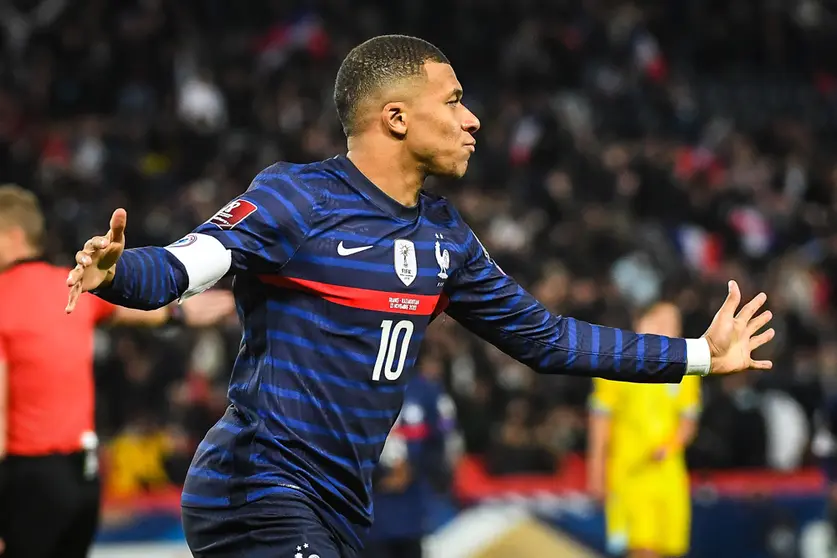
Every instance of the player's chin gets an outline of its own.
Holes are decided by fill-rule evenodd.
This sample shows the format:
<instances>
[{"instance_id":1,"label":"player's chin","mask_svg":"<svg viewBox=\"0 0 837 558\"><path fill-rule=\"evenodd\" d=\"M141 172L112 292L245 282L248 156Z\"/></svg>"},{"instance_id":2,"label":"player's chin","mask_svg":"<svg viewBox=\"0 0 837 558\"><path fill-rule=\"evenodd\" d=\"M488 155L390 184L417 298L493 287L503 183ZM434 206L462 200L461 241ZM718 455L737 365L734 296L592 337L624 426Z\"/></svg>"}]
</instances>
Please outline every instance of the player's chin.
<instances>
[{"instance_id":1,"label":"player's chin","mask_svg":"<svg viewBox=\"0 0 837 558\"><path fill-rule=\"evenodd\" d=\"M464 177L467 171L469 162L468 159L461 161L455 161L451 166L448 175L451 178L458 179Z\"/></svg>"},{"instance_id":2,"label":"player's chin","mask_svg":"<svg viewBox=\"0 0 837 558\"><path fill-rule=\"evenodd\" d=\"M468 166L467 162L461 164L456 166L452 173L451 171L450 177L456 179L460 179L464 177L467 171Z\"/></svg>"},{"instance_id":3,"label":"player's chin","mask_svg":"<svg viewBox=\"0 0 837 558\"><path fill-rule=\"evenodd\" d=\"M456 179L461 178L465 175L468 167L468 159L456 159L452 158L441 161L437 160L429 174L431 175L439 177Z\"/></svg>"}]
</instances>

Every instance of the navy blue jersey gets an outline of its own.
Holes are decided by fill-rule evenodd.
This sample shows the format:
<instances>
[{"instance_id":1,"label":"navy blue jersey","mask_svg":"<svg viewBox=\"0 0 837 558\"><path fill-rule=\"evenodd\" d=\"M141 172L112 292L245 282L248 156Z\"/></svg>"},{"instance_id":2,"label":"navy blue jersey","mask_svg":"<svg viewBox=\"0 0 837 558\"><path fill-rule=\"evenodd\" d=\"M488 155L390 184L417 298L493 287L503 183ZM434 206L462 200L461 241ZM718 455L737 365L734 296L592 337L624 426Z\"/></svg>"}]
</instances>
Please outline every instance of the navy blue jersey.
<instances>
[{"instance_id":1,"label":"navy blue jersey","mask_svg":"<svg viewBox=\"0 0 837 558\"><path fill-rule=\"evenodd\" d=\"M445 392L442 385L419 376L408 385L401 413L389 435L378 466L377 474L382 476L388 474L393 463L405 460L410 472L410 482L403 490L396 492L385 492L376 485L373 500L376 520L369 534L369 539L379 541L421 538L426 532L426 520L434 493L432 476L449 468L447 446L455 427L455 414L453 402Z\"/></svg>"},{"instance_id":2,"label":"navy blue jersey","mask_svg":"<svg viewBox=\"0 0 837 558\"><path fill-rule=\"evenodd\" d=\"M244 333L229 387L230 409L201 442L184 486L183 506L232 507L290 490L304 493L349 541L359 541L372 521L371 478L381 450L399 412L428 323L443 311L517 360L540 372L572 374L641 382L679 382L687 368L686 340L627 332L553 315L496 265L458 213L444 198L423 192L414 208L400 205L375 186L343 155L307 165L276 164L259 173L247 191L190 234L167 248L144 248L126 251L118 263L113 284L98 295L123 305L145 308L166 304L187 292L198 292L212 276L194 261L188 246L219 242L227 260L222 267L235 275L234 289Z\"/></svg>"}]
</instances>

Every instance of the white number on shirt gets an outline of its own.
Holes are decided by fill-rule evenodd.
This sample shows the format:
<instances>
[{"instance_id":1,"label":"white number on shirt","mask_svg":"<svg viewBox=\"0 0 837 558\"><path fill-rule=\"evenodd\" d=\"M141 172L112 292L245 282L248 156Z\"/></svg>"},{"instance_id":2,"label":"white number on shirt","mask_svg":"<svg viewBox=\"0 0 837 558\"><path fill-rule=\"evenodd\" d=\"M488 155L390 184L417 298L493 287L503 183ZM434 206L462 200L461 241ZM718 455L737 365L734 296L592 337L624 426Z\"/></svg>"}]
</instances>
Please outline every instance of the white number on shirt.
<instances>
[{"instance_id":1,"label":"white number on shirt","mask_svg":"<svg viewBox=\"0 0 837 558\"><path fill-rule=\"evenodd\" d=\"M411 338L415 327L412 322L408 320L399 321L393 328L393 320L383 320L381 325L382 335L379 349L372 377L372 381L380 381L382 372L386 380L393 381L397 380L403 372Z\"/></svg>"}]
</instances>

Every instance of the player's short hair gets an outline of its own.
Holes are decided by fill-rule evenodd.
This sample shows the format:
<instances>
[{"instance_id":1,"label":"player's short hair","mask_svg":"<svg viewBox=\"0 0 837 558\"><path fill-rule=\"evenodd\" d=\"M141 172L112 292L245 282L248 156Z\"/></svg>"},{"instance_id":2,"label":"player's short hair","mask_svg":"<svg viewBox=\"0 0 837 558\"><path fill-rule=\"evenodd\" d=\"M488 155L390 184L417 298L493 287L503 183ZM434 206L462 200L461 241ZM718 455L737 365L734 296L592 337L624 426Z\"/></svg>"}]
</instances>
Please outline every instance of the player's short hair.
<instances>
[{"instance_id":1,"label":"player's short hair","mask_svg":"<svg viewBox=\"0 0 837 558\"><path fill-rule=\"evenodd\" d=\"M14 184L0 185L0 229L6 228L10 226L19 226L23 231L27 241L33 248L41 248L43 240L45 223L43 214L36 196L32 192Z\"/></svg>"},{"instance_id":2,"label":"player's short hair","mask_svg":"<svg viewBox=\"0 0 837 558\"><path fill-rule=\"evenodd\" d=\"M403 35L385 35L372 38L352 49L343 61L337 73L334 89L334 100L341 125L345 134L350 136L357 131L358 121L358 108L362 103L384 88L401 80L424 76L423 65L427 62L450 63L446 56L434 45L422 39Z\"/></svg>"}]
</instances>

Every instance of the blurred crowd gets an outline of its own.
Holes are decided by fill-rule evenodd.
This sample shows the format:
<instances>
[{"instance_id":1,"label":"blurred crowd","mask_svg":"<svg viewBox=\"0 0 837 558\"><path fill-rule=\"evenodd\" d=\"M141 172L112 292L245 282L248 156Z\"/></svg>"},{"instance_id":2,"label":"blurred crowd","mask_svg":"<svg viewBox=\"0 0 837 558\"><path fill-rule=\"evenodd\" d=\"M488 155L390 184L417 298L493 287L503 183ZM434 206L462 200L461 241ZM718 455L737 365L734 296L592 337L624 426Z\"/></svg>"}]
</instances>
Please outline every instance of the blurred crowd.
<instances>
[{"instance_id":1,"label":"blurred crowd","mask_svg":"<svg viewBox=\"0 0 837 558\"><path fill-rule=\"evenodd\" d=\"M430 180L426 186L453 199L496 260L554 312L609 325L630 327L638 309L662 297L677 302L684 312L684 336L700 336L725 293L726 279L737 278L746 297L767 290L778 334L770 353L775 370L704 383L704 415L688 459L694 468L770 467L790 470L812 462L810 443L823 422L819 409L837 388L837 133L837 10L826 0L524 0L383 1L359 0L124 0L4 0L0 10L0 182L16 182L38 193L49 219L48 257L66 265L85 238L104 230L113 207L127 208L129 245L166 244L182 236L247 187L254 174L276 160L315 161L346 151L331 99L335 69L352 46L376 34L399 32L422 36L445 50L465 87L465 103L482 119L478 148L465 179L457 182ZM194 445L225 407L225 388L240 336L236 323L213 330L100 331L97 346L98 423L110 449L110 491L126 495L182 478ZM461 330L451 319L440 319L431 329L420 366L443 374L455 401L467 451L482 455L493 472L556 471L565 455L584 450L588 379L539 376Z\"/></svg>"}]
</instances>

